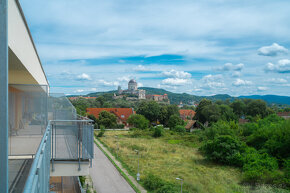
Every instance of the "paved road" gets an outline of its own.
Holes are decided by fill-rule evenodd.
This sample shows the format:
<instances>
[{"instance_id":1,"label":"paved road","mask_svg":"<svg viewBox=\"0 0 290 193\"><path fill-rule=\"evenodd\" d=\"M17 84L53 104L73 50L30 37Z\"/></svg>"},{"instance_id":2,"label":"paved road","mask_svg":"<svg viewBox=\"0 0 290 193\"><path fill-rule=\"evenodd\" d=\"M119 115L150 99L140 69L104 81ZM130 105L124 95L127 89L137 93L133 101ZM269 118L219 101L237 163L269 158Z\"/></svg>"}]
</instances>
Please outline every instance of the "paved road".
<instances>
[{"instance_id":1,"label":"paved road","mask_svg":"<svg viewBox=\"0 0 290 193\"><path fill-rule=\"evenodd\" d=\"M127 182L119 173L118 171L110 161L96 145L95 143L94 146L94 150L95 156L92 162L92 168L90 168L90 175L93 181L94 187L97 192L98 193L136 193L133 189Z\"/></svg>"}]
</instances>

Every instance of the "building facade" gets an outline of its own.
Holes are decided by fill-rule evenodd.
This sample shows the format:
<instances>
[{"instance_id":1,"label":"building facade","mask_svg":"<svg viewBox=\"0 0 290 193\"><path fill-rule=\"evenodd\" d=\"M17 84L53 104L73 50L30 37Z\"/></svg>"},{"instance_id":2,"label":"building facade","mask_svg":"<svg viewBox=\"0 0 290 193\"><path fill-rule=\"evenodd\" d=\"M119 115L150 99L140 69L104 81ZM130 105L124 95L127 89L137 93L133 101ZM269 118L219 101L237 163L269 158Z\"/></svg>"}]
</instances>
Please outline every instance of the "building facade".
<instances>
[{"instance_id":1,"label":"building facade","mask_svg":"<svg viewBox=\"0 0 290 193\"><path fill-rule=\"evenodd\" d=\"M140 99L146 99L146 91L141 89L138 89L138 83L133 79L131 79L128 83L128 89L126 90L122 90L120 85L119 87L118 85L118 91L117 89L118 95L121 95L127 94L131 95L135 95L135 97L131 96L129 98L129 100L134 100L135 98ZM118 96L117 97L115 93L114 96L114 98L117 99L118 97Z\"/></svg>"},{"instance_id":2,"label":"building facade","mask_svg":"<svg viewBox=\"0 0 290 193\"><path fill-rule=\"evenodd\" d=\"M50 94L48 82L22 10L18 0L1 0L0 5L0 116L0 193L14 192L35 193L50 192L50 188L51 178L67 176L77 180L77 176L88 175L88 170L90 166L90 162L93 158L93 127L90 120L83 119L76 114L76 110L64 94ZM81 124L81 128L77 127Z\"/></svg>"}]
</instances>

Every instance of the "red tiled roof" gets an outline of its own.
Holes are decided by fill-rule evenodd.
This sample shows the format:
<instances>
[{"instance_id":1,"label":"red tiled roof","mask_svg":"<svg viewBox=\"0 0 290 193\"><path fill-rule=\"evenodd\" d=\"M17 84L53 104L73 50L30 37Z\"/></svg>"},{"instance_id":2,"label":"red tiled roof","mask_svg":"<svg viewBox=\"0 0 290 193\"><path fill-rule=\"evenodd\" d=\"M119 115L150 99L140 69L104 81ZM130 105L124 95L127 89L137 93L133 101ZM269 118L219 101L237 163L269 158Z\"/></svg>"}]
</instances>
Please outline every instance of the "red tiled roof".
<instances>
[{"instance_id":1,"label":"red tiled roof","mask_svg":"<svg viewBox=\"0 0 290 193\"><path fill-rule=\"evenodd\" d=\"M192 110L182 109L179 110L180 116L189 116L191 117L195 116L196 112Z\"/></svg>"},{"instance_id":2,"label":"red tiled roof","mask_svg":"<svg viewBox=\"0 0 290 193\"><path fill-rule=\"evenodd\" d=\"M134 108L87 108L86 111L90 114L94 115L97 119L98 117L100 113L100 112L105 111L115 114L120 120L125 121L129 118L130 115L135 114L134 110L132 109Z\"/></svg>"},{"instance_id":3,"label":"red tiled roof","mask_svg":"<svg viewBox=\"0 0 290 193\"><path fill-rule=\"evenodd\" d=\"M290 112L278 112L277 115L280 116L290 116Z\"/></svg>"}]
</instances>

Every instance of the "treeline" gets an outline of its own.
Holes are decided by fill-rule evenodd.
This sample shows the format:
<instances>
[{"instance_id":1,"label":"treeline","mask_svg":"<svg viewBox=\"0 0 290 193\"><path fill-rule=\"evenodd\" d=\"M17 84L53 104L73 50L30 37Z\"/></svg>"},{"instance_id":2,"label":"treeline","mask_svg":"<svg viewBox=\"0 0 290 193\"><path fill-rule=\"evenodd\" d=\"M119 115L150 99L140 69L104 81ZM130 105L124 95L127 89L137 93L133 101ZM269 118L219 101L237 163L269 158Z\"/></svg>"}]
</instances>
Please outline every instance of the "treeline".
<instances>
[{"instance_id":1,"label":"treeline","mask_svg":"<svg viewBox=\"0 0 290 193\"><path fill-rule=\"evenodd\" d=\"M203 99L199 104L196 109L196 114L195 119L204 124L206 123L211 124L219 120L230 121L238 121L239 118L247 119L249 121L253 121L262 118L266 117L268 115L275 113L275 111L271 108L267 107L267 103L261 100L246 99L236 100L232 102L226 101L219 101L213 102L207 99Z\"/></svg>"}]
</instances>

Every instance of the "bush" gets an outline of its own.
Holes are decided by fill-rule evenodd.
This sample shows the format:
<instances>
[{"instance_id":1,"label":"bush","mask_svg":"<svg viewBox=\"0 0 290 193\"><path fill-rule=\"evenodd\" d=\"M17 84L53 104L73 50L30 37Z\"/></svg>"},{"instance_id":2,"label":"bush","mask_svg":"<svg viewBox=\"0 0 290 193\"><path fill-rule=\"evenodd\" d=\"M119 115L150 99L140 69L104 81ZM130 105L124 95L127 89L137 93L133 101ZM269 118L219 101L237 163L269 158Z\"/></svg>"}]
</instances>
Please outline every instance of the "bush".
<instances>
[{"instance_id":1,"label":"bush","mask_svg":"<svg viewBox=\"0 0 290 193\"><path fill-rule=\"evenodd\" d=\"M253 148L247 148L247 149L243 155L242 161L243 160L244 181L250 182L253 183L258 182L265 183L266 180L268 183L278 175L276 170L278 169L278 163L276 159L272 157L271 157L266 153L260 153Z\"/></svg>"},{"instance_id":2,"label":"bush","mask_svg":"<svg viewBox=\"0 0 290 193\"><path fill-rule=\"evenodd\" d=\"M142 115L136 114L131 115L128 119L127 122L137 128L142 129L147 129L149 124L149 121Z\"/></svg>"},{"instance_id":3,"label":"bush","mask_svg":"<svg viewBox=\"0 0 290 193\"><path fill-rule=\"evenodd\" d=\"M158 177L150 173L144 178L144 186L147 190L152 191L156 190L160 188L164 185L164 181Z\"/></svg>"},{"instance_id":4,"label":"bush","mask_svg":"<svg viewBox=\"0 0 290 193\"><path fill-rule=\"evenodd\" d=\"M222 135L224 136L218 136L213 140L209 140L204 143L200 149L205 155L207 159L220 163L230 165L242 166L242 158L241 154L244 152L245 146L242 142L235 138L231 136L227 135Z\"/></svg>"},{"instance_id":5,"label":"bush","mask_svg":"<svg viewBox=\"0 0 290 193\"><path fill-rule=\"evenodd\" d=\"M237 124L233 121L229 122L223 121L219 121L216 123L212 124L212 126L205 128L204 133L205 136L209 139L213 140L216 136L221 135L228 135L233 136L237 135L238 131L238 124Z\"/></svg>"},{"instance_id":6,"label":"bush","mask_svg":"<svg viewBox=\"0 0 290 193\"><path fill-rule=\"evenodd\" d=\"M176 127L172 129L173 131L181 133L186 132L186 130L184 126L178 125L176 126L174 126Z\"/></svg>"},{"instance_id":7,"label":"bush","mask_svg":"<svg viewBox=\"0 0 290 193\"><path fill-rule=\"evenodd\" d=\"M168 122L168 126L170 129L174 129L177 125L184 125L184 121L177 115L171 115Z\"/></svg>"},{"instance_id":8,"label":"bush","mask_svg":"<svg viewBox=\"0 0 290 193\"><path fill-rule=\"evenodd\" d=\"M153 130L153 137L157 138L163 136L164 130L163 126L157 126L153 128L154 132Z\"/></svg>"},{"instance_id":9,"label":"bush","mask_svg":"<svg viewBox=\"0 0 290 193\"><path fill-rule=\"evenodd\" d=\"M123 124L117 124L117 128L120 129L124 129L125 125Z\"/></svg>"},{"instance_id":10,"label":"bush","mask_svg":"<svg viewBox=\"0 0 290 193\"><path fill-rule=\"evenodd\" d=\"M159 177L154 175L150 173L144 178L144 186L146 189L155 193L175 193L180 191L178 187L177 187L173 184L165 181L160 178Z\"/></svg>"},{"instance_id":11,"label":"bush","mask_svg":"<svg viewBox=\"0 0 290 193\"><path fill-rule=\"evenodd\" d=\"M98 137L102 137L104 135L105 131L105 128L102 124L100 127L100 131L97 136Z\"/></svg>"}]
</instances>

